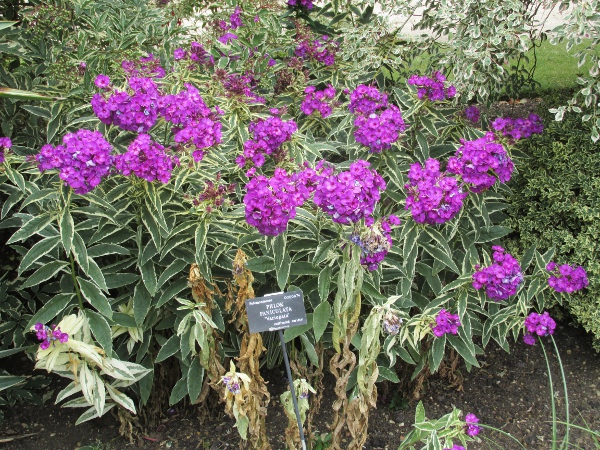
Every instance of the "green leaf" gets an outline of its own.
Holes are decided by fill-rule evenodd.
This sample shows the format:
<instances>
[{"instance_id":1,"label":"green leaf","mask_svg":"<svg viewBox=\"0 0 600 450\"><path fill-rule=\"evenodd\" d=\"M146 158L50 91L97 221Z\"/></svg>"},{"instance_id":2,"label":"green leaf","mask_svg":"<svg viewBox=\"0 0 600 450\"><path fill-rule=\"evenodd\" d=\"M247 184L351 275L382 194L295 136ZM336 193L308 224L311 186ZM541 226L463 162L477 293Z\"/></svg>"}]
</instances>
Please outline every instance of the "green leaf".
<instances>
[{"instance_id":1,"label":"green leaf","mask_svg":"<svg viewBox=\"0 0 600 450\"><path fill-rule=\"evenodd\" d=\"M53 261L49 263L44 265L35 272L25 281L21 287L24 288L35 286L40 284L43 282L52 278L63 268L67 267L67 263L60 261Z\"/></svg>"},{"instance_id":2,"label":"green leaf","mask_svg":"<svg viewBox=\"0 0 600 450\"><path fill-rule=\"evenodd\" d=\"M99 314L91 310L87 309L85 313L87 317L90 328L96 340L102 347L105 351L108 357L112 357L112 336L111 329L106 319Z\"/></svg>"},{"instance_id":3,"label":"green leaf","mask_svg":"<svg viewBox=\"0 0 600 450\"><path fill-rule=\"evenodd\" d=\"M319 358L313 345L305 334L300 334L300 338L303 344L304 350L309 359L314 366L319 367Z\"/></svg>"},{"instance_id":4,"label":"green leaf","mask_svg":"<svg viewBox=\"0 0 600 450\"><path fill-rule=\"evenodd\" d=\"M330 266L326 266L320 273L318 277L318 290L321 301L323 302L327 301L330 292L330 288L332 269Z\"/></svg>"},{"instance_id":5,"label":"green leaf","mask_svg":"<svg viewBox=\"0 0 600 450\"><path fill-rule=\"evenodd\" d=\"M5 87L0 87L0 98L5 98L21 100L30 100L45 101L62 100L59 98L55 98L32 92L16 89Z\"/></svg>"},{"instance_id":6,"label":"green leaf","mask_svg":"<svg viewBox=\"0 0 600 450\"><path fill-rule=\"evenodd\" d=\"M187 278L181 278L183 279L178 279L174 281L164 290L159 299L157 303L156 307L159 308L169 301L173 299L175 296L188 287L188 282Z\"/></svg>"},{"instance_id":7,"label":"green leaf","mask_svg":"<svg viewBox=\"0 0 600 450\"><path fill-rule=\"evenodd\" d=\"M151 259L140 267L140 271L142 278L142 280L151 296L155 296L157 289L157 282L155 269L153 261Z\"/></svg>"},{"instance_id":8,"label":"green leaf","mask_svg":"<svg viewBox=\"0 0 600 450\"><path fill-rule=\"evenodd\" d=\"M416 408L415 415L415 423L421 423L425 421L425 410L422 401L419 401L419 402Z\"/></svg>"},{"instance_id":9,"label":"green leaf","mask_svg":"<svg viewBox=\"0 0 600 450\"><path fill-rule=\"evenodd\" d=\"M441 262L448 267L453 271L458 274L460 274L460 270L452 259L443 251L439 247L435 247L428 244L422 244L422 247L435 259Z\"/></svg>"},{"instance_id":10,"label":"green leaf","mask_svg":"<svg viewBox=\"0 0 600 450\"><path fill-rule=\"evenodd\" d=\"M394 371L387 367L383 366L378 366L379 374L378 378L378 382L381 381L386 380L390 381L394 383L399 383L400 381L397 375Z\"/></svg>"},{"instance_id":11,"label":"green leaf","mask_svg":"<svg viewBox=\"0 0 600 450\"><path fill-rule=\"evenodd\" d=\"M56 248L60 241L60 238L57 236L53 236L44 239L36 243L27 253L23 258L19 266L18 270L19 276L25 271L40 258Z\"/></svg>"},{"instance_id":12,"label":"green leaf","mask_svg":"<svg viewBox=\"0 0 600 450\"><path fill-rule=\"evenodd\" d=\"M361 292L375 299L382 300L387 300L387 297L383 295L371 284L368 281L364 280L361 287Z\"/></svg>"},{"instance_id":13,"label":"green leaf","mask_svg":"<svg viewBox=\"0 0 600 450\"><path fill-rule=\"evenodd\" d=\"M19 348L15 348L4 350L0 350L0 359L6 357L23 351L27 349L27 347L17 347Z\"/></svg>"},{"instance_id":14,"label":"green leaf","mask_svg":"<svg viewBox=\"0 0 600 450\"><path fill-rule=\"evenodd\" d=\"M430 368L430 373L435 373L438 369L444 356L446 340L446 335L434 339L432 350L432 365Z\"/></svg>"},{"instance_id":15,"label":"green leaf","mask_svg":"<svg viewBox=\"0 0 600 450\"><path fill-rule=\"evenodd\" d=\"M186 377L184 377L178 380L173 389L170 396L169 401L169 405L173 405L177 403L183 399L188 394L187 383Z\"/></svg>"},{"instance_id":16,"label":"green leaf","mask_svg":"<svg viewBox=\"0 0 600 450\"><path fill-rule=\"evenodd\" d=\"M321 338L326 329L330 319L332 310L331 306L328 301L322 301L315 309L313 313L313 326L315 341L318 342Z\"/></svg>"},{"instance_id":17,"label":"green leaf","mask_svg":"<svg viewBox=\"0 0 600 450\"><path fill-rule=\"evenodd\" d=\"M87 273L89 269L89 261L87 249L85 244L83 240L79 234L75 232L72 246L73 254L77 262L84 272Z\"/></svg>"},{"instance_id":18,"label":"green leaf","mask_svg":"<svg viewBox=\"0 0 600 450\"><path fill-rule=\"evenodd\" d=\"M279 288L283 291L287 285L291 266L290 255L286 253L283 258L281 265L279 268L276 264L276 271L278 284Z\"/></svg>"},{"instance_id":19,"label":"green leaf","mask_svg":"<svg viewBox=\"0 0 600 450\"><path fill-rule=\"evenodd\" d=\"M275 264L273 258L266 256L262 256L250 259L246 262L246 266L251 272L262 273L266 273L271 272L275 269Z\"/></svg>"},{"instance_id":20,"label":"green leaf","mask_svg":"<svg viewBox=\"0 0 600 450\"><path fill-rule=\"evenodd\" d=\"M205 260L206 254L205 256L206 240L209 228L209 221L203 220L197 227L195 233L195 249L196 261L199 265Z\"/></svg>"},{"instance_id":21,"label":"green leaf","mask_svg":"<svg viewBox=\"0 0 600 450\"><path fill-rule=\"evenodd\" d=\"M273 239L273 249L275 268L277 274L281 268L282 264L283 264L286 253L286 242L287 240L286 233L281 233Z\"/></svg>"},{"instance_id":22,"label":"green leaf","mask_svg":"<svg viewBox=\"0 0 600 450\"><path fill-rule=\"evenodd\" d=\"M185 278L187 278L187 274L183 273L183 276L181 273L183 269L188 265L184 260L177 259L172 262L163 272L160 276L157 283L157 288L160 289L164 284L167 281L177 274L179 274Z\"/></svg>"},{"instance_id":23,"label":"green leaf","mask_svg":"<svg viewBox=\"0 0 600 450\"><path fill-rule=\"evenodd\" d=\"M4 21L0 21L0 31L5 29L9 28L19 22L15 21L6 21L2 20Z\"/></svg>"},{"instance_id":24,"label":"green leaf","mask_svg":"<svg viewBox=\"0 0 600 450\"><path fill-rule=\"evenodd\" d=\"M29 196L27 198L21 205L21 209L30 204L39 202L42 200L49 198L55 198L58 193L56 189L46 188L48 189L42 189L33 193Z\"/></svg>"},{"instance_id":25,"label":"green leaf","mask_svg":"<svg viewBox=\"0 0 600 450\"><path fill-rule=\"evenodd\" d=\"M461 356L465 361L474 366L479 367L479 364L474 354L465 343L459 336L446 335L447 339L454 348Z\"/></svg>"},{"instance_id":26,"label":"green leaf","mask_svg":"<svg viewBox=\"0 0 600 450\"><path fill-rule=\"evenodd\" d=\"M8 375L10 376L0 376L0 391L2 391L9 388L20 384L24 382L29 377L21 376L12 376Z\"/></svg>"},{"instance_id":27,"label":"green leaf","mask_svg":"<svg viewBox=\"0 0 600 450\"><path fill-rule=\"evenodd\" d=\"M104 316L108 318L112 318L112 310L109 302L98 286L90 281L77 277L81 292L88 302L99 312Z\"/></svg>"},{"instance_id":28,"label":"green leaf","mask_svg":"<svg viewBox=\"0 0 600 450\"><path fill-rule=\"evenodd\" d=\"M133 304L134 316L136 324L141 325L144 321L151 307L152 297L148 291L143 283L138 283L134 289Z\"/></svg>"},{"instance_id":29,"label":"green leaf","mask_svg":"<svg viewBox=\"0 0 600 450\"><path fill-rule=\"evenodd\" d=\"M204 378L204 369L200 363L200 357L196 356L192 361L188 370L187 381L187 388L191 403L194 404L198 398L201 392L203 384Z\"/></svg>"},{"instance_id":30,"label":"green leaf","mask_svg":"<svg viewBox=\"0 0 600 450\"><path fill-rule=\"evenodd\" d=\"M180 336L174 335L169 338L161 348L156 358L155 363L158 363L165 360L176 353L176 352L180 350Z\"/></svg>"},{"instance_id":31,"label":"green leaf","mask_svg":"<svg viewBox=\"0 0 600 450\"><path fill-rule=\"evenodd\" d=\"M21 105L21 108L32 114L36 116L41 117L49 121L51 117L50 113L51 112L46 109L37 106L27 105Z\"/></svg>"},{"instance_id":32,"label":"green leaf","mask_svg":"<svg viewBox=\"0 0 600 450\"><path fill-rule=\"evenodd\" d=\"M84 272L104 291L108 293L108 288L105 281L104 274L94 260L88 257L88 270Z\"/></svg>"},{"instance_id":33,"label":"green leaf","mask_svg":"<svg viewBox=\"0 0 600 450\"><path fill-rule=\"evenodd\" d=\"M74 236L74 222L69 210L65 208L60 216L59 221L59 225L61 238L63 246L67 254L69 254L71 250L72 245Z\"/></svg>"},{"instance_id":34,"label":"green leaf","mask_svg":"<svg viewBox=\"0 0 600 450\"><path fill-rule=\"evenodd\" d=\"M13 234L7 242L7 244L10 244L24 240L30 237L46 228L53 220L53 218L46 214L42 214L44 215L37 216L23 224L23 226Z\"/></svg>"},{"instance_id":35,"label":"green leaf","mask_svg":"<svg viewBox=\"0 0 600 450\"><path fill-rule=\"evenodd\" d=\"M53 319L62 311L64 310L74 296L72 293L60 293L55 296L36 312L25 327L24 329L28 331L38 322L45 324L49 323Z\"/></svg>"},{"instance_id":36,"label":"green leaf","mask_svg":"<svg viewBox=\"0 0 600 450\"><path fill-rule=\"evenodd\" d=\"M314 255L313 262L314 265L318 265L328 257L329 253L334 250L338 242L332 239L318 245Z\"/></svg>"},{"instance_id":37,"label":"green leaf","mask_svg":"<svg viewBox=\"0 0 600 450\"><path fill-rule=\"evenodd\" d=\"M487 229L480 232L479 237L476 241L476 243L484 243L492 241L498 239L507 235L512 232L512 229L507 227L496 225L497 226L492 226Z\"/></svg>"}]
</instances>

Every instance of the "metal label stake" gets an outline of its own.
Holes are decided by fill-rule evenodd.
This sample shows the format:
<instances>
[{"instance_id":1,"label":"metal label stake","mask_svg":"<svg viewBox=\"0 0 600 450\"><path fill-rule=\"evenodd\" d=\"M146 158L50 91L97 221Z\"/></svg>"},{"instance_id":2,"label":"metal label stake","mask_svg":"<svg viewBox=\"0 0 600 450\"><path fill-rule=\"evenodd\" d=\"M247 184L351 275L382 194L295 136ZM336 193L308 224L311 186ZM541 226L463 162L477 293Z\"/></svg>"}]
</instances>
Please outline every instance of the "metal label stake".
<instances>
[{"instance_id":1,"label":"metal label stake","mask_svg":"<svg viewBox=\"0 0 600 450\"><path fill-rule=\"evenodd\" d=\"M265 331L273 331L277 330L280 339L288 381L290 387L292 400L297 420L298 428L303 450L307 449L304 433L292 376L291 369L287 352L283 330L292 327L306 324L307 320L302 291L293 291L291 292L270 294L263 297L250 299L245 301L247 315L250 333L257 333Z\"/></svg>"}]
</instances>

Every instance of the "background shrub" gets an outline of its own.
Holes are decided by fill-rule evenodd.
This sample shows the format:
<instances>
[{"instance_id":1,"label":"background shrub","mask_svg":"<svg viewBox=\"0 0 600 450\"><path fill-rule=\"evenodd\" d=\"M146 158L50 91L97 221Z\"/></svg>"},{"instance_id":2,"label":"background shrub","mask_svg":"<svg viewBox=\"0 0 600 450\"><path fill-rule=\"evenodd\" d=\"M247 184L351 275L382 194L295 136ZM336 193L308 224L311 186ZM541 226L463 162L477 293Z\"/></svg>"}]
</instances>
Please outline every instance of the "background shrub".
<instances>
[{"instance_id":1,"label":"background shrub","mask_svg":"<svg viewBox=\"0 0 600 450\"><path fill-rule=\"evenodd\" d=\"M591 127L573 114L566 114L562 122L555 122L545 106L542 111L546 128L543 134L523 143L522 149L529 157L519 169L519 174L512 181L511 205L508 211L509 218L504 224L516 230L508 245L518 255L531 245L536 244L542 253L555 245L556 249L554 260L584 266L588 273L590 284L586 291L571 296L564 304L577 322L594 335L594 347L600 351L600 285L598 281L600 273L600 225L598 221L600 214L600 153L597 145L589 141ZM568 92L547 97L550 107L564 102Z\"/></svg>"}]
</instances>

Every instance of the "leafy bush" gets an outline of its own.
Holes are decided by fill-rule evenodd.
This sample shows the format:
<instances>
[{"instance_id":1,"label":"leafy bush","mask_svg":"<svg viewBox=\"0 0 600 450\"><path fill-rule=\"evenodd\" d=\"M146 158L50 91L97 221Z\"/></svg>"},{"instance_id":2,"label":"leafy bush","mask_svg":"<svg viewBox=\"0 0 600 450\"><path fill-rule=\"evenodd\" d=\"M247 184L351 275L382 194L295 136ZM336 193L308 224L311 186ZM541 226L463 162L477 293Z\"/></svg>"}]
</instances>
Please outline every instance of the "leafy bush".
<instances>
[{"instance_id":1,"label":"leafy bush","mask_svg":"<svg viewBox=\"0 0 600 450\"><path fill-rule=\"evenodd\" d=\"M543 113L544 121L547 125L544 134L524 143L522 150L528 156L511 182L512 193L508 198L511 204L507 212L510 218L504 223L515 230L515 234L507 245L519 255L528 247L535 244L542 251L556 247L556 258L569 263L584 266L588 271L590 282L588 290L573 296L563 303L576 321L593 334L596 349L600 350L600 318L598 314L600 303L600 254L598 244L600 240L600 200L597 193L600 183L600 154L596 145L589 141L591 125L581 122L574 113L566 114L562 122L553 122L551 113ZM565 95L549 98L549 106L563 103Z\"/></svg>"},{"instance_id":2,"label":"leafy bush","mask_svg":"<svg viewBox=\"0 0 600 450\"><path fill-rule=\"evenodd\" d=\"M57 398L68 406L88 407L78 422L98 417L117 405L133 412L169 388L168 403L204 401L210 389L217 391L237 423L239 434L256 448L270 449L264 419L270 396L260 372L261 365L274 366L281 356L274 333L249 334L244 300L279 290L303 290L309 323L285 330L296 377L317 391L306 414L307 429L322 394L321 381L327 366L336 379L332 447L339 450L344 427L352 435L348 449L361 449L365 441L369 409L376 404L378 380L400 382L396 370L399 361L412 369L412 379L436 372L452 353L463 359L470 370L491 339L508 350L508 338L521 335L525 315L551 297L545 268L554 254L528 250L519 263L493 244L511 231L502 225L507 181L514 168L511 153L520 138L497 125L495 133L476 128L453 100L457 93L440 72L407 80L385 75L378 62L348 50L372 44L372 8L340 10L338 3L318 9L305 25L306 11L215 10L205 20L201 42L189 42L161 61L165 71L150 57L128 60L120 73L94 75L96 94L87 93L94 115L72 123L70 115L88 107L61 101L51 104L49 127L53 122L52 111L65 110L65 122L48 129L49 144L32 149L33 158L8 152L0 176L0 188L10 200L3 205L4 227L14 232L7 242L21 257L8 297L27 307L9 331L22 342L34 328L44 341L36 353L37 366L74 380ZM344 32L359 22L367 32L346 37ZM177 382L165 383L165 363ZM534 127L533 118L517 126ZM443 419L458 423L457 413Z\"/></svg>"}]
</instances>

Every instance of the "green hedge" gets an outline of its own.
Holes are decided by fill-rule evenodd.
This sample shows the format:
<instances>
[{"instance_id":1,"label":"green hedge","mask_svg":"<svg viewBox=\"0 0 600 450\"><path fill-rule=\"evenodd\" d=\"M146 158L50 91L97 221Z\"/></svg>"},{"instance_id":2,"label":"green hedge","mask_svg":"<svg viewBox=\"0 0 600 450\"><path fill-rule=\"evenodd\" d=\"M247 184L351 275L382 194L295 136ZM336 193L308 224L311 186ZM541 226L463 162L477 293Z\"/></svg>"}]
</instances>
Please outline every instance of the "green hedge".
<instances>
[{"instance_id":1,"label":"green hedge","mask_svg":"<svg viewBox=\"0 0 600 450\"><path fill-rule=\"evenodd\" d=\"M564 305L576 321L593 334L594 346L600 352L600 151L600 147L590 140L591 127L584 123L574 114L566 115L562 122L555 122L552 115L546 111L568 98L568 93L546 95L546 101L540 112L547 127L542 135L523 143L522 149L529 157L520 168L518 176L513 179L511 201L506 225L515 229L515 233L506 245L513 251L520 254L530 245L537 244L539 250L544 251L555 245L556 251L554 260L560 263L582 265L587 271L590 282L588 289L581 293L569 296Z\"/></svg>"}]
</instances>

